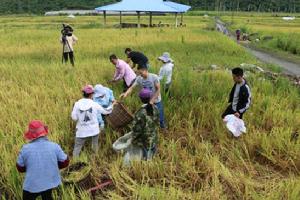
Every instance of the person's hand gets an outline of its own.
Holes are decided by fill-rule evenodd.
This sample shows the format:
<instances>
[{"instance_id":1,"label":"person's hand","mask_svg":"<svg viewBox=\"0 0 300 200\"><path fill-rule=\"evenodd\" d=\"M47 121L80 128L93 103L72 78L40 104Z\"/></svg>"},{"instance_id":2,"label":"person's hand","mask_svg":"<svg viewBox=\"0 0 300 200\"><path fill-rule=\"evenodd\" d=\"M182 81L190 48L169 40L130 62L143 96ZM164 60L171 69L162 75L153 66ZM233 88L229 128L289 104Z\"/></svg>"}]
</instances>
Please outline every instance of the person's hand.
<instances>
[{"instance_id":1,"label":"person's hand","mask_svg":"<svg viewBox=\"0 0 300 200\"><path fill-rule=\"evenodd\" d=\"M240 118L240 114L237 112L233 114L235 115L235 116L239 118Z\"/></svg>"},{"instance_id":2,"label":"person's hand","mask_svg":"<svg viewBox=\"0 0 300 200\"><path fill-rule=\"evenodd\" d=\"M121 99L128 97L127 96L127 94L126 93L122 93L119 97Z\"/></svg>"},{"instance_id":3,"label":"person's hand","mask_svg":"<svg viewBox=\"0 0 300 200\"><path fill-rule=\"evenodd\" d=\"M151 99L149 103L152 105L155 103L153 99Z\"/></svg>"}]
</instances>

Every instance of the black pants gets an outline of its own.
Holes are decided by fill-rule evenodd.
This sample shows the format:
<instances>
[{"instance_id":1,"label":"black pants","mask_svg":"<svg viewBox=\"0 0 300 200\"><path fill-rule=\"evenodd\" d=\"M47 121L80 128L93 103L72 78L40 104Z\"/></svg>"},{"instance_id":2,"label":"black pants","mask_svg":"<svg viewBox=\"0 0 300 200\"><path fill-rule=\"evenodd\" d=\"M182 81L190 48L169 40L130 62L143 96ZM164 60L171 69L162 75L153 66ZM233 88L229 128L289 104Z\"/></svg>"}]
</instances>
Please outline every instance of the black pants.
<instances>
[{"instance_id":1,"label":"black pants","mask_svg":"<svg viewBox=\"0 0 300 200\"><path fill-rule=\"evenodd\" d=\"M34 200L38 197L41 196L42 198L42 200L53 200L52 195L52 189L51 189L38 193L31 193L27 191L23 190L23 200Z\"/></svg>"},{"instance_id":2,"label":"black pants","mask_svg":"<svg viewBox=\"0 0 300 200\"><path fill-rule=\"evenodd\" d=\"M68 58L70 58L70 63L71 61L72 66L74 66L74 53L72 52L64 52L63 54L64 62L67 63L68 62Z\"/></svg>"},{"instance_id":3,"label":"black pants","mask_svg":"<svg viewBox=\"0 0 300 200\"><path fill-rule=\"evenodd\" d=\"M123 89L124 87L123 92L126 92L134 83L136 79L134 79L129 86L127 85L125 80L123 80Z\"/></svg>"},{"instance_id":4,"label":"black pants","mask_svg":"<svg viewBox=\"0 0 300 200\"><path fill-rule=\"evenodd\" d=\"M223 120L226 115L234 114L237 112L232 109L232 104L230 104L226 109L222 115L222 118ZM239 118L242 119L243 117L243 113L241 113Z\"/></svg>"}]
</instances>

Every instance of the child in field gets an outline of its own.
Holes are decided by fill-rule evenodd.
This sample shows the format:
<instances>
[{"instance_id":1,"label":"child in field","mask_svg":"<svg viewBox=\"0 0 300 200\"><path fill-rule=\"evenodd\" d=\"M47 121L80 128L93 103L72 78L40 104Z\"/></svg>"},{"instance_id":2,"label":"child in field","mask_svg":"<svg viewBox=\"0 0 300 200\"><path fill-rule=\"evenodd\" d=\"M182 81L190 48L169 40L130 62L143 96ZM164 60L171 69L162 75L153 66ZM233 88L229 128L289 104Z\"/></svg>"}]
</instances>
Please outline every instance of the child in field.
<instances>
[{"instance_id":1,"label":"child in field","mask_svg":"<svg viewBox=\"0 0 300 200\"><path fill-rule=\"evenodd\" d=\"M68 166L69 162L68 156L65 154L59 145L48 140L46 136L48 135L48 128L42 122L37 120L34 120L30 122L28 130L23 137L30 141L29 143L24 145L20 151L16 165L19 172L26 172L25 180L23 184L23 200L34 200L38 197L41 196L43 200L52 200L52 190L57 187L61 184L61 179L60 175L59 170Z\"/></svg>"},{"instance_id":2,"label":"child in field","mask_svg":"<svg viewBox=\"0 0 300 200\"><path fill-rule=\"evenodd\" d=\"M93 101L94 88L90 85L86 85L82 90L83 94L83 98L76 102L73 109L71 116L73 120L77 122L76 129L76 133L75 144L73 152L73 157L78 157L82 148L84 144L88 139L92 139L92 148L96 153L98 150L98 140L100 131L98 119L98 116L102 114L108 114L112 111L107 111L101 106L97 103Z\"/></svg>"},{"instance_id":3,"label":"child in field","mask_svg":"<svg viewBox=\"0 0 300 200\"><path fill-rule=\"evenodd\" d=\"M113 104L116 102L113 93L114 92L110 89L101 85L102 84L96 84L94 88L95 94L94 92L93 100L105 109L109 111L113 110L112 109ZM98 121L101 129L103 130L104 128L104 119L105 115L98 115Z\"/></svg>"},{"instance_id":4,"label":"child in field","mask_svg":"<svg viewBox=\"0 0 300 200\"><path fill-rule=\"evenodd\" d=\"M165 129L164 113L162 101L161 102L160 82L158 76L154 74L148 72L148 70L147 66L140 66L139 64L138 69L138 73L141 75L136 78L136 79L135 83L124 93L120 95L121 99L123 97L125 98L132 93L133 89L137 86L144 88L149 89L152 93L153 94L150 100L150 104L155 104L157 107L159 111L160 115L160 128Z\"/></svg>"},{"instance_id":5,"label":"child in field","mask_svg":"<svg viewBox=\"0 0 300 200\"><path fill-rule=\"evenodd\" d=\"M170 57L170 54L168 52L164 52L162 56L158 57L158 61L159 59L163 64L164 65L160 68L159 75L159 80L162 81L165 77L165 81L164 85L165 89L165 93L168 93L171 84L172 78L172 73L174 65L173 61Z\"/></svg>"},{"instance_id":6,"label":"child in field","mask_svg":"<svg viewBox=\"0 0 300 200\"><path fill-rule=\"evenodd\" d=\"M231 91L229 98L229 102L230 104L222 115L223 120L227 115L233 114L237 117L241 119L242 119L244 113L249 109L251 101L251 92L249 87L246 81L243 77L243 69L239 68L234 68L232 71L232 76L235 84L234 85Z\"/></svg>"}]
</instances>

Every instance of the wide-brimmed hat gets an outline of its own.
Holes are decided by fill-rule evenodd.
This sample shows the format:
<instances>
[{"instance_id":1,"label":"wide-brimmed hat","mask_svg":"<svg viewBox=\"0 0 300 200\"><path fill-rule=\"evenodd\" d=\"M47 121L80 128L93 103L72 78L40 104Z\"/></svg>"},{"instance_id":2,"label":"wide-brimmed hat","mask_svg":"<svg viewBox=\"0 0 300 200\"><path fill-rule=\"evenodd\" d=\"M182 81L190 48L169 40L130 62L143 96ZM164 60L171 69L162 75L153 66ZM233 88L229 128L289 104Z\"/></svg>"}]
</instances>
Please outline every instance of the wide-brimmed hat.
<instances>
[{"instance_id":1,"label":"wide-brimmed hat","mask_svg":"<svg viewBox=\"0 0 300 200\"><path fill-rule=\"evenodd\" d=\"M93 94L94 93L94 89L92 85L87 85L82 89L82 93L83 92L86 94Z\"/></svg>"},{"instance_id":2,"label":"wide-brimmed hat","mask_svg":"<svg viewBox=\"0 0 300 200\"><path fill-rule=\"evenodd\" d=\"M139 97L142 99L147 99L152 97L152 91L151 90L147 88L143 88L139 93Z\"/></svg>"},{"instance_id":3,"label":"wide-brimmed hat","mask_svg":"<svg viewBox=\"0 0 300 200\"><path fill-rule=\"evenodd\" d=\"M168 52L164 52L162 56L158 57L158 59L166 63L168 62L172 62L174 61L170 58L170 54Z\"/></svg>"},{"instance_id":4,"label":"wide-brimmed hat","mask_svg":"<svg viewBox=\"0 0 300 200\"><path fill-rule=\"evenodd\" d=\"M25 139L30 140L30 141L48 135L48 127L43 124L44 123L39 120L34 120L30 122L28 126L28 130L26 131L24 135Z\"/></svg>"},{"instance_id":5,"label":"wide-brimmed hat","mask_svg":"<svg viewBox=\"0 0 300 200\"><path fill-rule=\"evenodd\" d=\"M96 84L98 85L95 85L94 90L94 96L96 97L100 97L105 95L106 93L106 88L100 84Z\"/></svg>"}]
</instances>

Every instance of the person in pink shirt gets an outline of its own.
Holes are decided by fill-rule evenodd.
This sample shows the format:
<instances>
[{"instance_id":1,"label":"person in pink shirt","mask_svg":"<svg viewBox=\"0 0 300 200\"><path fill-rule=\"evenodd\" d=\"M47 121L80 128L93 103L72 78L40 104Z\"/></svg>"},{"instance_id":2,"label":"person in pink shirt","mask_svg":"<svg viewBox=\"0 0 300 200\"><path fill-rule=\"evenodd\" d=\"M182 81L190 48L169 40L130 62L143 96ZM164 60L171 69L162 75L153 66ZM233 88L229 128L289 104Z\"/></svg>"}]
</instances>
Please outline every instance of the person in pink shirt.
<instances>
[{"instance_id":1,"label":"person in pink shirt","mask_svg":"<svg viewBox=\"0 0 300 200\"><path fill-rule=\"evenodd\" d=\"M114 83L122 79L123 79L124 83L124 88L123 92L126 92L133 84L135 82L136 76L135 72L132 69L126 62L122 60L117 58L117 56L113 54L114 55L110 55L109 59L112 64L115 65L116 69L114 77L111 81L108 82L113 83Z\"/></svg>"}]
</instances>

